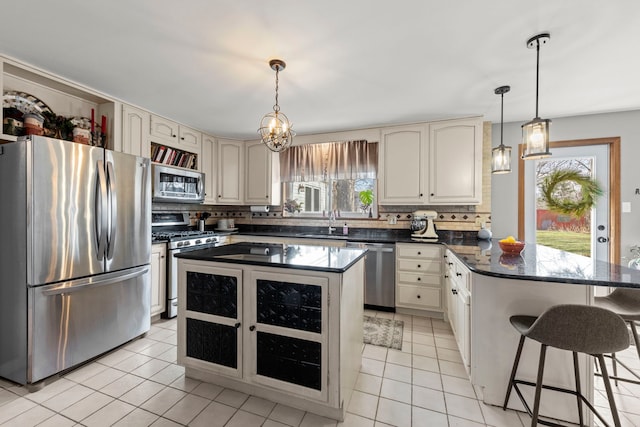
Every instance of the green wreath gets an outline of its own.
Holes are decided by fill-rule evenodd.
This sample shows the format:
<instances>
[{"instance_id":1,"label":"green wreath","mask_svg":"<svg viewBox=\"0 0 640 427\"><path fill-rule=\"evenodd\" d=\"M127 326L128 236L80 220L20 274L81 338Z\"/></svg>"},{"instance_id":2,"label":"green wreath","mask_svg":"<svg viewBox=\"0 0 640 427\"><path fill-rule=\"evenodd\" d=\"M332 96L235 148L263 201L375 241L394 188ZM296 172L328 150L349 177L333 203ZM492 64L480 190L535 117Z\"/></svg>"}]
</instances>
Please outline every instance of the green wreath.
<instances>
[{"instance_id":1,"label":"green wreath","mask_svg":"<svg viewBox=\"0 0 640 427\"><path fill-rule=\"evenodd\" d=\"M541 184L542 199L546 204L549 210L559 213L571 215L578 218L582 216L593 207L596 198L604 193L596 181L574 170L556 170L544 178L542 185ZM570 198L560 198L554 197L554 190L558 185L569 181L578 184L581 188L581 198L577 201Z\"/></svg>"}]
</instances>

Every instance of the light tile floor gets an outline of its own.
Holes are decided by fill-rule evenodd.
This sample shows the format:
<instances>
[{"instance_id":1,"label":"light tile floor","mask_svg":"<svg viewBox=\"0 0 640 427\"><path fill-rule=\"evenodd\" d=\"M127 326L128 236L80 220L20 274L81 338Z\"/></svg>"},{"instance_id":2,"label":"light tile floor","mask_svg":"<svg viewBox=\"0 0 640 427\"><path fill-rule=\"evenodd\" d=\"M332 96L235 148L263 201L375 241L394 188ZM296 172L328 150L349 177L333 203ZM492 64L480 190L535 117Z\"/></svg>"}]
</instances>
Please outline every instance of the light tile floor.
<instances>
[{"instance_id":1,"label":"light tile floor","mask_svg":"<svg viewBox=\"0 0 640 427\"><path fill-rule=\"evenodd\" d=\"M402 351L367 345L363 346L362 367L346 419L341 423L263 399L184 377L184 369L176 364L176 320L162 320L154 323L147 335L63 376L37 392L29 393L25 388L0 379L0 425L5 426L188 426L267 427L296 426L304 427L321 426L383 427L388 426L471 427L475 426L524 427L531 423L528 415L483 404L467 377L449 325L442 320L381 312L367 312L368 316L391 317L405 321ZM615 391L624 426L640 426L640 387L621 382ZM607 402L601 381L597 379L596 405L608 414ZM640 363L635 352L635 346L621 356L635 368L640 370Z\"/></svg>"}]
</instances>

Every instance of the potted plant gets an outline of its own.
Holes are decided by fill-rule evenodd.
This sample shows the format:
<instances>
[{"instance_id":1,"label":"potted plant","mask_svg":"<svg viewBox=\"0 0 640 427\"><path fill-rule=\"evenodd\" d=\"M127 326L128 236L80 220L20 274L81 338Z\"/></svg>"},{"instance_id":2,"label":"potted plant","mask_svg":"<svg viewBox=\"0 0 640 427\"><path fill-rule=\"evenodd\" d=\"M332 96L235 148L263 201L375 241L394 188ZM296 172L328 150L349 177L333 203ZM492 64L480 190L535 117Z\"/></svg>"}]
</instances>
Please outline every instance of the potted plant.
<instances>
[{"instance_id":1,"label":"potted plant","mask_svg":"<svg viewBox=\"0 0 640 427\"><path fill-rule=\"evenodd\" d=\"M368 189L359 192L359 199L361 203L361 208L365 214L368 212L370 218L372 214L371 205L373 204L374 196L372 189Z\"/></svg>"},{"instance_id":2,"label":"potted plant","mask_svg":"<svg viewBox=\"0 0 640 427\"><path fill-rule=\"evenodd\" d=\"M285 212L292 213L292 214L300 212L302 208L303 204L302 202L299 202L293 199L289 199L284 202L284 206L283 207Z\"/></svg>"}]
</instances>

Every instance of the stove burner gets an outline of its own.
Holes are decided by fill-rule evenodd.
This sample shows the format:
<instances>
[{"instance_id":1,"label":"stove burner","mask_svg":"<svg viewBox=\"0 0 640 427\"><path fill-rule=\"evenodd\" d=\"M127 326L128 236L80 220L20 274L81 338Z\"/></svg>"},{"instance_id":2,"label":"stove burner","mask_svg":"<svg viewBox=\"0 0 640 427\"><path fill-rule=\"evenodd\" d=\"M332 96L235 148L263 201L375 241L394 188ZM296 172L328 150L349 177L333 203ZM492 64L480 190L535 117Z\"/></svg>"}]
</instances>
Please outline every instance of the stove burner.
<instances>
[{"instance_id":1,"label":"stove burner","mask_svg":"<svg viewBox=\"0 0 640 427\"><path fill-rule=\"evenodd\" d=\"M173 241L193 237L208 236L215 235L215 232L211 231L184 230L186 231L162 231L152 232L152 238L156 240L171 240Z\"/></svg>"}]
</instances>

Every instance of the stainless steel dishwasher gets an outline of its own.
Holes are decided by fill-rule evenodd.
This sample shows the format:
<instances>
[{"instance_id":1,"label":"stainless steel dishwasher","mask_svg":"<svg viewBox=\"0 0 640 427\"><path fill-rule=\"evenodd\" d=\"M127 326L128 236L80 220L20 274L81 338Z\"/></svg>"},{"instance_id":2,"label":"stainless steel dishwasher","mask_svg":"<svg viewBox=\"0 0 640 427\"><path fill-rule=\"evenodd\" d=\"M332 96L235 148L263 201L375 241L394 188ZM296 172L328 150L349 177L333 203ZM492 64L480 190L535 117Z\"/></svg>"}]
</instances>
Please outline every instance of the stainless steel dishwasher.
<instances>
[{"instance_id":1,"label":"stainless steel dishwasher","mask_svg":"<svg viewBox=\"0 0 640 427\"><path fill-rule=\"evenodd\" d=\"M347 242L345 246L349 247L364 248L368 249L365 260L365 284L364 297L365 307L375 309L387 311L395 311L395 244L379 243Z\"/></svg>"}]
</instances>

